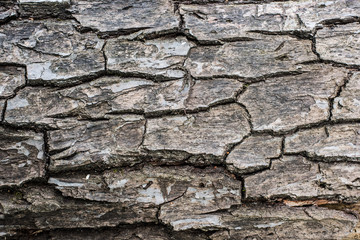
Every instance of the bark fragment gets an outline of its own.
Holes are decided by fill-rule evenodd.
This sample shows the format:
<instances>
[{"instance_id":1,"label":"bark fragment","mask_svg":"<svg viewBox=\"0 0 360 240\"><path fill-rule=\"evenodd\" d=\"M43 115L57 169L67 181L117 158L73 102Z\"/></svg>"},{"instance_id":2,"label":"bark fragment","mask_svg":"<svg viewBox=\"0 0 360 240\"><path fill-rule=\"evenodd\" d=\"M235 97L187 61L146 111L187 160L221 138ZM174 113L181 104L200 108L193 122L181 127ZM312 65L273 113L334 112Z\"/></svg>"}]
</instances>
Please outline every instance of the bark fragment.
<instances>
[{"instance_id":1,"label":"bark fragment","mask_svg":"<svg viewBox=\"0 0 360 240\"><path fill-rule=\"evenodd\" d=\"M358 30L360 25L358 22L335 26L330 27L326 27L317 31L315 38L316 38L316 50L319 54L321 59L349 65L360 65L360 58L358 54L360 50L359 35Z\"/></svg>"},{"instance_id":2,"label":"bark fragment","mask_svg":"<svg viewBox=\"0 0 360 240\"><path fill-rule=\"evenodd\" d=\"M70 169L113 166L131 165L140 162L139 155L139 149L143 138L145 121L143 117L135 115L125 115L112 118L114 119L91 122L93 121L83 121L79 122L74 119L63 120L60 124L60 129L49 131L48 136L48 141L50 154L50 170L57 171Z\"/></svg>"},{"instance_id":3,"label":"bark fragment","mask_svg":"<svg viewBox=\"0 0 360 240\"><path fill-rule=\"evenodd\" d=\"M43 134L30 131L14 130L6 128L0 127L0 187L9 186L14 186L19 185L27 181L44 177L45 175L45 165L46 163L44 151L44 145Z\"/></svg>"},{"instance_id":4,"label":"bark fragment","mask_svg":"<svg viewBox=\"0 0 360 240\"><path fill-rule=\"evenodd\" d=\"M184 151L191 154L200 154L209 155L209 159L214 158L219 160L225 153L227 145L239 142L250 132L250 128L245 110L237 104L230 104L228 105L222 105L212 108L208 111L182 116L174 116L150 119L147 122L144 144L144 148L153 151Z\"/></svg>"},{"instance_id":5,"label":"bark fragment","mask_svg":"<svg viewBox=\"0 0 360 240\"><path fill-rule=\"evenodd\" d=\"M300 131L290 136L285 138L285 153L304 153L313 158L328 161L350 161L359 162L360 156L359 124L343 124L339 125L333 125L310 129Z\"/></svg>"},{"instance_id":6,"label":"bark fragment","mask_svg":"<svg viewBox=\"0 0 360 240\"><path fill-rule=\"evenodd\" d=\"M126 41L119 39L109 40L105 47L105 53L107 57L107 68L112 71L118 71L122 73L142 74L155 76L159 78L172 79L178 79L184 77L185 73L184 71L180 69L189 51L193 44L183 37L177 37L175 38L170 38L149 40L144 43L133 41Z\"/></svg>"},{"instance_id":7,"label":"bark fragment","mask_svg":"<svg viewBox=\"0 0 360 240\"><path fill-rule=\"evenodd\" d=\"M257 40L251 41L243 41L227 43L220 46L204 46L195 48L190 51L189 58L185 61L185 66L193 77L198 78L207 78L215 76L226 76L252 79L272 75L286 73L293 73L302 70L298 64L305 62L312 61L318 59L311 49L311 41L307 40L300 40L286 36L265 36L259 35ZM281 49L277 50L280 45L284 45Z\"/></svg>"},{"instance_id":8,"label":"bark fragment","mask_svg":"<svg viewBox=\"0 0 360 240\"><path fill-rule=\"evenodd\" d=\"M346 120L353 119L360 119L360 75L357 71L349 80L349 81L343 89L339 96L334 99L334 107L332 113L332 117L334 120L338 120L342 119Z\"/></svg>"},{"instance_id":9,"label":"bark fragment","mask_svg":"<svg viewBox=\"0 0 360 240\"><path fill-rule=\"evenodd\" d=\"M229 170L236 173L240 174L244 174L253 172L270 167L270 159L273 158L279 157L281 153L281 144L282 140L280 137L266 136L256 136L247 138L233 149L229 154L226 159L226 163Z\"/></svg>"},{"instance_id":10,"label":"bark fragment","mask_svg":"<svg viewBox=\"0 0 360 240\"><path fill-rule=\"evenodd\" d=\"M130 33L140 31L147 34L167 31L176 30L179 24L179 17L174 14L172 5L169 1L163 0L150 0L152 1L136 0L125 1L119 0L108 0L99 2L88 0L75 0L71 10L72 14L80 23L82 27L94 29L105 35ZM107 16L106 19L102 17Z\"/></svg>"},{"instance_id":11,"label":"bark fragment","mask_svg":"<svg viewBox=\"0 0 360 240\"><path fill-rule=\"evenodd\" d=\"M304 73L299 75L274 78L250 85L246 91L238 97L238 102L246 106L251 116L254 130L261 131L265 130L278 131L288 131L300 126L308 125L328 120L330 112L329 99L336 96L337 88L345 82L347 75L347 70L320 65L312 65L310 69L304 66Z\"/></svg>"},{"instance_id":12,"label":"bark fragment","mask_svg":"<svg viewBox=\"0 0 360 240\"><path fill-rule=\"evenodd\" d=\"M271 199L278 198L307 199L317 198L324 199L334 199L345 200L351 202L359 201L360 196L359 187L359 182L358 177L360 169L358 164L342 163L331 164L327 163L315 163L308 161L303 157L299 156L286 156L279 160L274 160L270 169L254 175L245 178L245 184L247 197L257 199L262 198Z\"/></svg>"},{"instance_id":13,"label":"bark fragment","mask_svg":"<svg viewBox=\"0 0 360 240\"><path fill-rule=\"evenodd\" d=\"M327 1L323 0L319 1L305 0L307 1L291 1L271 2L267 1L260 4L242 4L236 5L231 3L226 5L221 4L203 5L181 5L180 10L184 17L185 29L193 36L200 41L204 42L220 40L225 40L255 38L252 32L256 31L261 32L276 33L297 32L310 33L315 27L327 22L339 22L360 17L360 5L355 1L338 0L332 1Z\"/></svg>"},{"instance_id":14,"label":"bark fragment","mask_svg":"<svg viewBox=\"0 0 360 240\"><path fill-rule=\"evenodd\" d=\"M60 85L86 77L93 76L104 70L104 58L101 51L104 41L97 38L96 34L90 33L81 34L77 32L73 26L74 21L60 21L50 20L38 21L24 20L9 23L0 29L0 62L25 65L27 68L27 77L30 84L35 84L39 82L44 83L50 82L54 84Z\"/></svg>"}]
</instances>

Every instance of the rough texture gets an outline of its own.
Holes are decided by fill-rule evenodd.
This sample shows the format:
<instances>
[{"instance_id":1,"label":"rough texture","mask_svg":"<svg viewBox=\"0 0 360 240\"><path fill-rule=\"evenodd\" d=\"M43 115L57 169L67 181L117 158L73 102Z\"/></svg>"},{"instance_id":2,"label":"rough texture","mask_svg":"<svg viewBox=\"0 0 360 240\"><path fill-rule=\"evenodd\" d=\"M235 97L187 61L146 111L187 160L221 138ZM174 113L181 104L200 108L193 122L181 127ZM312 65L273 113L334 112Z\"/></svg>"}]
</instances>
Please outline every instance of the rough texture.
<instances>
[{"instance_id":1,"label":"rough texture","mask_svg":"<svg viewBox=\"0 0 360 240\"><path fill-rule=\"evenodd\" d=\"M39 239L224 240L228 239L259 240L325 239L348 240L360 239L360 95L359 33L360 2L355 0L0 0L0 239Z\"/></svg>"},{"instance_id":2,"label":"rough texture","mask_svg":"<svg viewBox=\"0 0 360 240\"><path fill-rule=\"evenodd\" d=\"M116 0L95 1L87 0L75 0L71 10L74 16L80 23L82 27L94 29L105 35L119 34L124 33L131 33L140 31L141 33L150 34L175 31L178 27L180 21L179 16L175 15L173 11L173 7L170 1L162 0L152 0L148 1L142 0L126 0L128 1ZM107 15L107 18L102 18Z\"/></svg>"},{"instance_id":3,"label":"rough texture","mask_svg":"<svg viewBox=\"0 0 360 240\"><path fill-rule=\"evenodd\" d=\"M304 153L310 157L323 159L326 161L337 161L346 160L360 162L360 124L338 124L340 125L327 126L305 130L302 130L290 136L286 137L285 142L285 153Z\"/></svg>"},{"instance_id":4,"label":"rough texture","mask_svg":"<svg viewBox=\"0 0 360 240\"><path fill-rule=\"evenodd\" d=\"M83 121L79 123L75 120L61 121L59 130L50 131L48 135L48 140L50 155L50 170L60 170L84 167L91 165L100 166L120 166L126 164L134 164L137 162L136 157L143 138L145 121L141 116L131 115L124 115L105 121Z\"/></svg>"},{"instance_id":5,"label":"rough texture","mask_svg":"<svg viewBox=\"0 0 360 240\"><path fill-rule=\"evenodd\" d=\"M310 199L314 196L331 199L338 198L342 200L353 201L355 202L359 200L360 194L358 190L359 186L359 181L358 177L360 172L360 168L358 164L348 164L340 163L336 164L320 163L315 163L308 161L303 157L299 156L288 156L278 160L274 160L270 169L249 177L245 178L245 186L247 190L247 197L252 198L276 198L289 197L295 199Z\"/></svg>"},{"instance_id":6,"label":"rough texture","mask_svg":"<svg viewBox=\"0 0 360 240\"><path fill-rule=\"evenodd\" d=\"M317 31L316 38L316 49L322 59L350 65L360 65L360 60L359 55L360 49L360 45L358 41L359 35L358 28L359 30L360 24L358 23L349 23L351 24L339 25L341 26L326 27Z\"/></svg>"},{"instance_id":7,"label":"rough texture","mask_svg":"<svg viewBox=\"0 0 360 240\"><path fill-rule=\"evenodd\" d=\"M233 172L240 174L250 173L256 171L269 167L271 158L276 158L280 156L281 152L281 144L282 140L280 137L264 136L253 136L248 138L247 138L233 149L227 157L226 162L228 169Z\"/></svg>"},{"instance_id":8,"label":"rough texture","mask_svg":"<svg viewBox=\"0 0 360 240\"><path fill-rule=\"evenodd\" d=\"M2 119L4 117L3 114L5 107L5 100L1 100L0 98L0 118Z\"/></svg>"},{"instance_id":9,"label":"rough texture","mask_svg":"<svg viewBox=\"0 0 360 240\"><path fill-rule=\"evenodd\" d=\"M1 157L0 166L0 186L8 186L19 185L26 181L32 180L38 178L44 177L45 171L45 163L44 144L43 135L40 133L35 133L31 131L12 130L0 127L0 159Z\"/></svg>"},{"instance_id":10,"label":"rough texture","mask_svg":"<svg viewBox=\"0 0 360 240\"><path fill-rule=\"evenodd\" d=\"M196 78L203 78L217 76L228 76L244 78L257 78L287 72L295 72L300 70L299 64L305 62L316 60L316 56L311 50L311 41L307 40L300 40L286 36L257 36L260 38L253 41L243 41L228 43L221 46L209 46L195 48L191 50L188 60L184 64L189 70L191 75Z\"/></svg>"},{"instance_id":11,"label":"rough texture","mask_svg":"<svg viewBox=\"0 0 360 240\"><path fill-rule=\"evenodd\" d=\"M252 238L261 236L267 239L292 239L302 233L302 239L308 239L337 238L341 237L343 233L346 229L350 229L354 221L354 217L337 211L320 209L315 207L307 208L297 208L293 209L283 206L269 206L258 204L260 205L244 205L234 210L220 214L207 214L197 218L189 218L189 216L184 216L185 218L178 216L176 221L170 223L176 230L193 228L209 229L220 229L224 228L230 230L227 237L220 235L218 239L241 239ZM307 233L302 232L305 228ZM294 229L294 231L289 231L289 229ZM321 232L321 237L318 236Z\"/></svg>"},{"instance_id":12,"label":"rough texture","mask_svg":"<svg viewBox=\"0 0 360 240\"><path fill-rule=\"evenodd\" d=\"M0 98L10 97L14 94L16 89L25 85L25 71L24 69L20 67L4 66L0 66L0 77L1 81L0 92Z\"/></svg>"},{"instance_id":13,"label":"rough texture","mask_svg":"<svg viewBox=\"0 0 360 240\"><path fill-rule=\"evenodd\" d=\"M345 82L347 75L347 71L342 69L333 68L329 68L323 65L316 65L308 69L304 69L304 73L300 75L274 78L250 85L244 93L239 96L238 102L246 106L250 113L253 125L255 130L287 131L295 128L301 126L317 123L328 119L330 115L330 106L329 99L334 98L339 87Z\"/></svg>"},{"instance_id":14,"label":"rough texture","mask_svg":"<svg viewBox=\"0 0 360 240\"><path fill-rule=\"evenodd\" d=\"M234 205L241 203L241 187L239 181L224 173L222 168L208 168L203 171L190 167L157 167L145 166L142 170L120 169L114 169L110 171L106 171L101 175L84 174L74 176L70 175L59 178L54 177L49 179L49 183L55 184L56 188L60 190L64 196L68 196L76 198L109 202L118 202L130 208L149 207L154 207L166 204L165 211L174 212L181 206L187 206L189 209L189 214L201 214L222 209L227 209Z\"/></svg>"},{"instance_id":15,"label":"rough texture","mask_svg":"<svg viewBox=\"0 0 360 240\"><path fill-rule=\"evenodd\" d=\"M146 132L144 142L144 147L149 150L154 150L184 151L193 154L204 154L216 157L220 157L224 155L226 150L227 145L236 143L241 141L244 136L249 133L250 128L245 110L240 106L235 103L230 105L223 105L212 108L208 111L184 116L174 116L150 119L147 122Z\"/></svg>"},{"instance_id":16,"label":"rough texture","mask_svg":"<svg viewBox=\"0 0 360 240\"><path fill-rule=\"evenodd\" d=\"M0 231L10 231L17 228L28 229L40 228L44 229L71 228L115 227L119 224L131 224L141 222L154 222L156 219L156 211L153 209L128 209L121 206L110 203L85 202L72 199L67 199L63 198L56 193L53 188L41 186L28 186L21 192L2 192L0 202L3 207L1 211L2 217Z\"/></svg>"},{"instance_id":17,"label":"rough texture","mask_svg":"<svg viewBox=\"0 0 360 240\"><path fill-rule=\"evenodd\" d=\"M6 23L6 22L16 18L18 14L17 13L17 6L15 5L15 1L9 0L4 0L0 2L0 24L2 23Z\"/></svg>"},{"instance_id":18,"label":"rough texture","mask_svg":"<svg viewBox=\"0 0 360 240\"><path fill-rule=\"evenodd\" d=\"M356 72L349 80L349 81L343 89L339 96L334 99L334 106L332 119L336 120L343 119L360 119L360 73Z\"/></svg>"},{"instance_id":19,"label":"rough texture","mask_svg":"<svg viewBox=\"0 0 360 240\"><path fill-rule=\"evenodd\" d=\"M128 211L119 204L91 202L83 202L78 200L63 198L50 188L30 186L24 189L24 193L2 193L0 200L3 207L2 216L6 216L7 222L1 219L2 227L1 231L13 233L15 229L21 227L30 231L35 227L50 228L58 226L59 230L55 229L49 233L52 239L63 239L67 237L74 239L86 237L92 231L88 229L84 232L75 228L109 227L101 230L101 237L108 236L112 239L125 239L135 233L141 239L149 239L148 237L153 236L157 239L172 239L158 225L148 225L133 229L119 228L115 226L122 223L131 224L142 222L147 223L156 223L155 212L152 208L135 209ZM204 233L183 231L187 229L220 229L225 228L229 229L229 237L219 239L230 239L240 237L269 236L269 239L277 239L276 232L280 238L290 239L302 234L302 239L320 239L319 234L325 238L340 238L353 227L357 220L354 216L340 211L314 207L304 207L292 208L281 205L260 205L244 205L236 209L214 215L213 213L199 215L197 219L187 215L185 219L177 214L172 217L173 222L169 222L177 231L171 234L176 239L192 239L191 235L199 239L208 239ZM23 217L26 212L31 213L31 221L27 220ZM211 234L211 240L222 235L221 231L215 234ZM99 239L99 235L95 232L89 239ZM31 234L38 235L47 234L46 231ZM163 219L166 224L170 219ZM160 217L165 213L161 212ZM295 229L289 232L288 229Z\"/></svg>"},{"instance_id":20,"label":"rough texture","mask_svg":"<svg viewBox=\"0 0 360 240\"><path fill-rule=\"evenodd\" d=\"M198 80L192 84L183 79L158 83L149 80L138 78L123 78L114 76L112 77L101 77L89 83L85 83L77 86L60 90L49 88L35 88L30 87L20 90L14 98L8 100L8 105L5 120L6 122L19 125L28 125L33 124L46 127L54 128L58 127L59 117L74 116L84 119L89 118L103 118L107 117L112 113L143 113L149 115L155 115L163 113L192 111L202 109L206 109L211 106L225 102L235 101L236 95L242 88L243 84L238 81L225 79L209 80ZM4 86L6 89L11 87Z\"/></svg>"},{"instance_id":21,"label":"rough texture","mask_svg":"<svg viewBox=\"0 0 360 240\"><path fill-rule=\"evenodd\" d=\"M194 45L183 37L176 37L178 38L166 39L161 39L149 40L144 43L140 42L126 41L120 39L110 40L105 47L105 53L107 57L107 66L109 70L142 75L153 75L159 78L163 78L174 79L184 77L185 72L180 68L182 65L190 49Z\"/></svg>"},{"instance_id":22,"label":"rough texture","mask_svg":"<svg viewBox=\"0 0 360 240\"><path fill-rule=\"evenodd\" d=\"M38 82L52 82L56 84L60 84L66 80L75 80L97 74L104 69L104 58L101 51L104 41L97 38L95 34L89 33L82 34L78 33L72 25L74 21L57 21L53 20L35 21L25 21L12 22L0 28L0 62L4 63L21 64L27 66L27 77L30 84L34 84Z\"/></svg>"},{"instance_id":23,"label":"rough texture","mask_svg":"<svg viewBox=\"0 0 360 240\"><path fill-rule=\"evenodd\" d=\"M169 232L166 227L164 227L154 224L144 226L136 226L132 228L121 227L119 228L110 228L99 231L96 229L85 229L73 230L69 231L60 229L40 234L38 236L53 240L72 239L80 240L85 238L88 239L95 239L100 240L106 238L106 239L127 240L151 239L160 240L174 239L183 240L189 240L193 239L195 233L197 239L203 240L208 239L205 233L201 232Z\"/></svg>"},{"instance_id":24,"label":"rough texture","mask_svg":"<svg viewBox=\"0 0 360 240\"><path fill-rule=\"evenodd\" d=\"M18 1L20 8L20 13L21 17L43 18L48 17L66 17L66 8L70 7L70 0L18 0Z\"/></svg>"},{"instance_id":25,"label":"rough texture","mask_svg":"<svg viewBox=\"0 0 360 240\"><path fill-rule=\"evenodd\" d=\"M306 0L305 1L273 2L273 3L237 5L230 4L226 5L210 5L206 6L198 5L181 5L181 12L184 16L185 28L190 34L200 41L209 42L216 40L226 40L254 38L253 32L267 32L271 33L301 31L310 32L317 26L321 26L322 23L335 20L342 21L360 16L360 4L356 1L338 0L328 1L322 0L318 1Z\"/></svg>"}]
</instances>

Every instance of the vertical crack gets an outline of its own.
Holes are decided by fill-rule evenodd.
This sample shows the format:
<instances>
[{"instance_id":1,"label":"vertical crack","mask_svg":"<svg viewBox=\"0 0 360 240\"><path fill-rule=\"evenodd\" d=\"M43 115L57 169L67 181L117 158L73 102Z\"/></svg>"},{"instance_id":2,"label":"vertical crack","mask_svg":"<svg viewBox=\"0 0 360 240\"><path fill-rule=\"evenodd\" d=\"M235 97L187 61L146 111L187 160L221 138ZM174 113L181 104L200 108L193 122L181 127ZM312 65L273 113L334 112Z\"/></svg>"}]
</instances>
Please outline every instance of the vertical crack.
<instances>
[{"instance_id":1,"label":"vertical crack","mask_svg":"<svg viewBox=\"0 0 360 240\"><path fill-rule=\"evenodd\" d=\"M145 118L144 129L141 142L140 143L138 147L138 148L142 147L145 140L145 137L147 129L148 120Z\"/></svg>"},{"instance_id":2,"label":"vertical crack","mask_svg":"<svg viewBox=\"0 0 360 240\"><path fill-rule=\"evenodd\" d=\"M159 206L157 208L156 216L157 222L158 224L162 224L166 226L168 225L164 223L163 223L160 218L161 207L166 204L172 203L173 202L183 197L187 192L188 188L186 188L184 192L182 194L175 198L169 201L165 201L164 203L159 204Z\"/></svg>"},{"instance_id":3,"label":"vertical crack","mask_svg":"<svg viewBox=\"0 0 360 240\"><path fill-rule=\"evenodd\" d=\"M28 86L29 82L28 84L29 80L28 82L28 73L27 66L25 66L24 69L24 74L25 82L25 86L23 87Z\"/></svg>"},{"instance_id":4,"label":"vertical crack","mask_svg":"<svg viewBox=\"0 0 360 240\"><path fill-rule=\"evenodd\" d=\"M236 93L235 97L236 101L240 96L240 95L244 94L247 89L248 89L249 85L248 83L244 83L242 88Z\"/></svg>"},{"instance_id":5,"label":"vertical crack","mask_svg":"<svg viewBox=\"0 0 360 240\"><path fill-rule=\"evenodd\" d=\"M1 115L1 119L0 122L4 122L5 118L5 114L7 106L7 100L5 100L4 103Z\"/></svg>"},{"instance_id":6,"label":"vertical crack","mask_svg":"<svg viewBox=\"0 0 360 240\"><path fill-rule=\"evenodd\" d=\"M4 106L1 113L0 114L0 122L4 122L5 118L5 114L7 109L8 100L12 99L12 98L16 97L17 93L21 90L28 86L27 69L28 68L24 65L20 65L16 64L15 65L11 64L6 64L3 66L15 66L20 68L24 68L24 76L25 82L24 84L17 87L13 90L13 94L10 96L6 97L4 102Z\"/></svg>"},{"instance_id":7,"label":"vertical crack","mask_svg":"<svg viewBox=\"0 0 360 240\"><path fill-rule=\"evenodd\" d=\"M105 47L107 43L106 39L105 41L104 39L104 43L101 49L102 53L103 53L104 61L105 61L104 64L104 69L106 73L108 69L107 68L107 64L108 60L106 55L105 52Z\"/></svg>"},{"instance_id":8,"label":"vertical crack","mask_svg":"<svg viewBox=\"0 0 360 240\"><path fill-rule=\"evenodd\" d=\"M224 153L223 163L225 164L225 168L227 168L226 160L227 158L230 154L235 148L236 147L242 144L245 140L251 136L250 132L249 134L245 135L242 140L236 143L228 144L228 146L226 148L225 155Z\"/></svg>"},{"instance_id":9,"label":"vertical crack","mask_svg":"<svg viewBox=\"0 0 360 240\"><path fill-rule=\"evenodd\" d=\"M184 30L185 23L183 14L181 14L180 8L180 4L179 2L175 2L174 5L174 13L177 13L179 16L179 28L180 32L183 32Z\"/></svg>"},{"instance_id":10,"label":"vertical crack","mask_svg":"<svg viewBox=\"0 0 360 240\"><path fill-rule=\"evenodd\" d=\"M281 142L280 156L279 154L278 159L282 157L283 157L283 156L285 153L285 141L286 137L284 135ZM270 162L270 166L271 168L271 163L273 162Z\"/></svg>"},{"instance_id":11,"label":"vertical crack","mask_svg":"<svg viewBox=\"0 0 360 240\"><path fill-rule=\"evenodd\" d=\"M317 56L318 60L322 61L321 60L320 54L317 52L316 47L316 36L315 38L318 28L315 28L313 32L312 31L311 43L312 41L311 48L313 53Z\"/></svg>"},{"instance_id":12,"label":"vertical crack","mask_svg":"<svg viewBox=\"0 0 360 240\"><path fill-rule=\"evenodd\" d=\"M241 182L241 199L243 202L246 198L246 194L245 179L242 177L238 177L238 178Z\"/></svg>"},{"instance_id":13,"label":"vertical crack","mask_svg":"<svg viewBox=\"0 0 360 240\"><path fill-rule=\"evenodd\" d=\"M250 131L252 134L253 130L253 127L251 114L250 113L244 104L237 102L236 103L244 109L246 113L246 118L250 127Z\"/></svg>"},{"instance_id":14,"label":"vertical crack","mask_svg":"<svg viewBox=\"0 0 360 240\"><path fill-rule=\"evenodd\" d=\"M335 98L336 98L340 96L342 91L346 88L346 86L350 80L350 79L353 75L353 72L349 72L344 80L343 84L340 85L336 87L335 93L333 97L331 97L328 99L329 105L329 114L328 121L330 121L332 120L334 107L334 102Z\"/></svg>"},{"instance_id":15,"label":"vertical crack","mask_svg":"<svg viewBox=\"0 0 360 240\"><path fill-rule=\"evenodd\" d=\"M46 182L48 181L49 177L50 158L50 154L49 149L50 149L48 141L49 140L48 136L48 132L47 131L43 131L44 148L45 164L45 176Z\"/></svg>"}]
</instances>

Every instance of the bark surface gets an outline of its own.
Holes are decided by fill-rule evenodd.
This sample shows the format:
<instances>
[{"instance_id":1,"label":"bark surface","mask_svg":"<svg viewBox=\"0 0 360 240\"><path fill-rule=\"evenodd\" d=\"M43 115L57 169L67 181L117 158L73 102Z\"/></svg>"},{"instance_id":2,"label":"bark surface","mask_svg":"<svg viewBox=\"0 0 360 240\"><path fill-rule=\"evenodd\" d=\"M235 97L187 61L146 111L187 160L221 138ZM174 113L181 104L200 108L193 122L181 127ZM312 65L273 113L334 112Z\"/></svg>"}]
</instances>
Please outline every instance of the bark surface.
<instances>
[{"instance_id":1,"label":"bark surface","mask_svg":"<svg viewBox=\"0 0 360 240\"><path fill-rule=\"evenodd\" d=\"M199 239L214 240L237 239L360 239L360 2L355 0L77 0L1 0L0 5L0 239L129 239L138 240Z\"/></svg>"}]
</instances>

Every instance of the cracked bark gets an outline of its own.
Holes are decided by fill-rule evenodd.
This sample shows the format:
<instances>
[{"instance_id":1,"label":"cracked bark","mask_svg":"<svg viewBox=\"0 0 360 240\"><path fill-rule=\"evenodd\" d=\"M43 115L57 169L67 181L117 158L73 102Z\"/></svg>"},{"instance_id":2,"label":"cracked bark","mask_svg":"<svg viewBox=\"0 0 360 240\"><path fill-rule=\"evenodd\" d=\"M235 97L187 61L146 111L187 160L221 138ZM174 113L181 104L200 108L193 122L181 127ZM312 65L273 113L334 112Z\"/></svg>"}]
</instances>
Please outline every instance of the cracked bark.
<instances>
[{"instance_id":1,"label":"cracked bark","mask_svg":"<svg viewBox=\"0 0 360 240\"><path fill-rule=\"evenodd\" d=\"M357 239L359 230L359 163L360 141L358 37L360 6L357 1L336 0L332 1L183 0L135 1L46 0L42 3L22 0L16 1L7 0L0 3L0 114L0 236L9 239L100 239L249 239Z\"/></svg>"}]
</instances>

